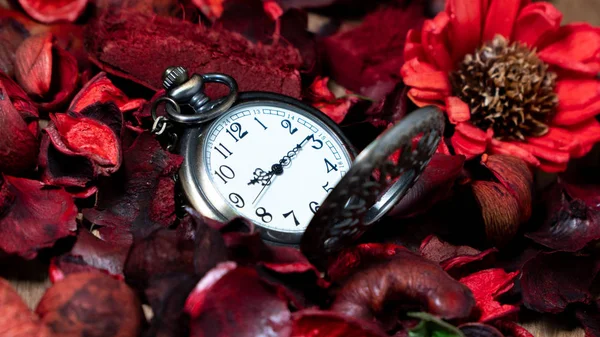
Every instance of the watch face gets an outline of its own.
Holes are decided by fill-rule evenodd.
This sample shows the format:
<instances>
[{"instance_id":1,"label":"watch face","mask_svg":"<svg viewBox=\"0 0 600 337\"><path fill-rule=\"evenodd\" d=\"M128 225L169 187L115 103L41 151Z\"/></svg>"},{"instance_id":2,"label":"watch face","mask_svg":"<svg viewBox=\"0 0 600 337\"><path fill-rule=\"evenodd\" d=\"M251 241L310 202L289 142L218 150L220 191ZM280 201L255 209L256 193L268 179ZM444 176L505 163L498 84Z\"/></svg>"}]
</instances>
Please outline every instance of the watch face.
<instances>
[{"instance_id":1,"label":"watch face","mask_svg":"<svg viewBox=\"0 0 600 337\"><path fill-rule=\"evenodd\" d=\"M229 206L238 214L251 220L259 226L274 232L303 233L321 203L350 167L352 162L351 155L337 133L329 127L320 119L309 112L291 105L274 101L255 101L235 106L213 122L204 135L203 150L204 172Z\"/></svg>"}]
</instances>

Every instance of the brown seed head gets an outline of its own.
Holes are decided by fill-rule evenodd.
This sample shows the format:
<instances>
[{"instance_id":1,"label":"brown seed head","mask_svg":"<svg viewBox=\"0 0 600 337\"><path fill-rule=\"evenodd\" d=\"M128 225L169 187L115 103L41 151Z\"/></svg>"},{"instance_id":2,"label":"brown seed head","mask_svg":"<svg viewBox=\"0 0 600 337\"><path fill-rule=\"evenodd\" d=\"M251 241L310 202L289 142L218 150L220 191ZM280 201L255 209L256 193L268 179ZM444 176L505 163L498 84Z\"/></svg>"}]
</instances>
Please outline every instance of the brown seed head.
<instances>
[{"instance_id":1,"label":"brown seed head","mask_svg":"<svg viewBox=\"0 0 600 337\"><path fill-rule=\"evenodd\" d=\"M471 122L476 126L485 130L493 128L495 139L522 140L530 136L542 136L548 132L548 124L554 115L558 102L558 97L554 91L557 74L548 71L548 66L537 57L535 50L517 42L510 44L502 35L497 35L494 39L476 50L474 54L466 55L458 70L452 73L450 77L455 94L470 105L471 111Z\"/></svg>"}]
</instances>

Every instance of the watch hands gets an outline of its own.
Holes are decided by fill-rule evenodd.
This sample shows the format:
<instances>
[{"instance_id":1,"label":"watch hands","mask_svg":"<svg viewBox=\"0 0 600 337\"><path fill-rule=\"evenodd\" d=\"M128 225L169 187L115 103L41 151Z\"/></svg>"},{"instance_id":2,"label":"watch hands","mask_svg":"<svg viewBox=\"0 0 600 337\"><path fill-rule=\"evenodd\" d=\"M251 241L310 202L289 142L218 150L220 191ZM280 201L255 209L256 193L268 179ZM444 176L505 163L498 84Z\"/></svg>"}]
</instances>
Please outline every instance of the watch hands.
<instances>
[{"instance_id":1,"label":"watch hands","mask_svg":"<svg viewBox=\"0 0 600 337\"><path fill-rule=\"evenodd\" d=\"M263 187L260 191L256 197L253 201L252 204L255 204L256 202L266 189L271 183L272 181L273 175L270 175L267 181L263 183Z\"/></svg>"}]
</instances>

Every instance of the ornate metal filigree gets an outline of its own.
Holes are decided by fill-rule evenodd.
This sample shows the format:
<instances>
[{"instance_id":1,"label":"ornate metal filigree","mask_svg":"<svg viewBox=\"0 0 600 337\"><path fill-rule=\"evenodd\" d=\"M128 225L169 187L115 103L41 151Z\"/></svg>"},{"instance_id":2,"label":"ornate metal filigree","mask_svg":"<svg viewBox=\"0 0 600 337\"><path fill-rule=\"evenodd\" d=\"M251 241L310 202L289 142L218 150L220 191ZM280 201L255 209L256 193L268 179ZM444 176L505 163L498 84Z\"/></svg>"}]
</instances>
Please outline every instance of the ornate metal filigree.
<instances>
[{"instance_id":1,"label":"ornate metal filigree","mask_svg":"<svg viewBox=\"0 0 600 337\"><path fill-rule=\"evenodd\" d=\"M444 128L444 118L441 111L434 107L426 107L414 111L381 135L358 155L349 171L338 183L318 209L303 235L300 247L304 254L317 266L322 265L325 256L350 245L397 203L418 178L430 160L440 141Z\"/></svg>"}]
</instances>

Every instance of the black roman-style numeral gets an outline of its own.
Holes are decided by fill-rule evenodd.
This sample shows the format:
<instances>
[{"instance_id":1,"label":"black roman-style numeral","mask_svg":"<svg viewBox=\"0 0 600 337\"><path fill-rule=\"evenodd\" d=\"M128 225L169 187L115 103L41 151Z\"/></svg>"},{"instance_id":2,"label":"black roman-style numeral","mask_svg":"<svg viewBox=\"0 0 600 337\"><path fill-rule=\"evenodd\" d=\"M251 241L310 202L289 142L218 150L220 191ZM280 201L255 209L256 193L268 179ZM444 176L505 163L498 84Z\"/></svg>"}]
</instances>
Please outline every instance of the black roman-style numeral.
<instances>
[{"instance_id":1,"label":"black roman-style numeral","mask_svg":"<svg viewBox=\"0 0 600 337\"><path fill-rule=\"evenodd\" d=\"M292 215L295 225L298 226L300 224L295 215L293 210L291 211L283 214L284 218L288 218L288 216Z\"/></svg>"},{"instance_id":2,"label":"black roman-style numeral","mask_svg":"<svg viewBox=\"0 0 600 337\"><path fill-rule=\"evenodd\" d=\"M236 122L237 123L232 123L226 131L235 141L236 142L245 137L248 133L248 131L243 131L241 126L240 124ZM237 138L236 136L234 133L237 133Z\"/></svg>"},{"instance_id":3,"label":"black roman-style numeral","mask_svg":"<svg viewBox=\"0 0 600 337\"><path fill-rule=\"evenodd\" d=\"M332 171L338 171L337 165L335 165L331 163L325 158L324 160L326 165L327 170L327 174L328 173Z\"/></svg>"},{"instance_id":4,"label":"black roman-style numeral","mask_svg":"<svg viewBox=\"0 0 600 337\"><path fill-rule=\"evenodd\" d=\"M232 155L232 152L226 147L221 143L218 144L220 145L213 147L225 158L223 159L227 159L229 155Z\"/></svg>"},{"instance_id":5,"label":"black roman-style numeral","mask_svg":"<svg viewBox=\"0 0 600 337\"><path fill-rule=\"evenodd\" d=\"M222 179L225 184L227 183L227 180L231 180L235 177L235 173L234 172L229 166L225 165L221 165L219 169L219 171L214 170L215 175Z\"/></svg>"}]
</instances>

